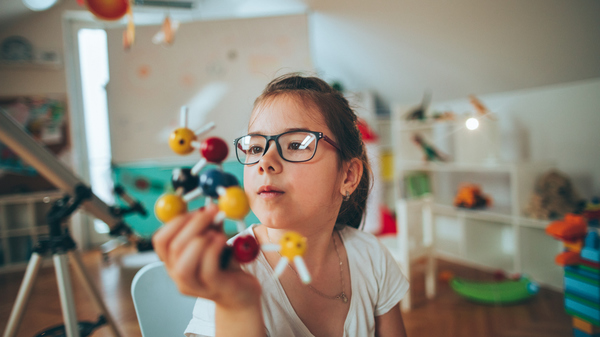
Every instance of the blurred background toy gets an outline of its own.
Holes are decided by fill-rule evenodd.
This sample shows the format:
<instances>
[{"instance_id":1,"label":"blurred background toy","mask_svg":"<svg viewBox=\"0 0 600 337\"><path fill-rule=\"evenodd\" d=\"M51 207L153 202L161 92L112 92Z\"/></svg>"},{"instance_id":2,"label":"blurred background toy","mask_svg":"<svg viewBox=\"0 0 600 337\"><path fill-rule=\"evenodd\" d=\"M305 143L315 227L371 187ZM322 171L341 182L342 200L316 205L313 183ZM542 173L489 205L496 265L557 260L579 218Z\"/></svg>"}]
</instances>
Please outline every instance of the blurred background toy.
<instances>
[{"instance_id":1,"label":"blurred background toy","mask_svg":"<svg viewBox=\"0 0 600 337\"><path fill-rule=\"evenodd\" d=\"M557 170L550 170L537 180L534 193L531 198L528 206L525 212L528 216L539 219L560 219L568 213L579 213L585 208L585 201L579 197L569 178Z\"/></svg>"},{"instance_id":2,"label":"blurred background toy","mask_svg":"<svg viewBox=\"0 0 600 337\"><path fill-rule=\"evenodd\" d=\"M454 276L450 281L450 285L455 292L467 299L481 304L500 305L507 305L519 303L527 300L536 295L539 291L539 285L526 277L522 277L517 280L507 280L491 282L480 282L464 280Z\"/></svg>"},{"instance_id":3,"label":"blurred background toy","mask_svg":"<svg viewBox=\"0 0 600 337\"><path fill-rule=\"evenodd\" d=\"M415 144L421 147L421 148L424 153L424 161L441 161L443 162L448 161L448 157L432 145L426 142L422 135L418 133L415 133L412 139Z\"/></svg>"},{"instance_id":4,"label":"blurred background toy","mask_svg":"<svg viewBox=\"0 0 600 337\"><path fill-rule=\"evenodd\" d=\"M426 113L430 103L431 99L431 94L429 91L425 91L422 101L422 102L418 107L411 111L406 114L405 119L408 121L417 120L424 121L426 118Z\"/></svg>"},{"instance_id":5,"label":"blurred background toy","mask_svg":"<svg viewBox=\"0 0 600 337\"><path fill-rule=\"evenodd\" d=\"M588 225L596 228L600 226L600 198L594 196L591 201L587 203L585 208L582 214L588 221Z\"/></svg>"},{"instance_id":6,"label":"blurred background toy","mask_svg":"<svg viewBox=\"0 0 600 337\"><path fill-rule=\"evenodd\" d=\"M555 257L555 263L564 268L564 292L566 313L573 317L573 330L574 336L596 336L600 335L600 288L600 257L599 236L596 228L590 227L588 219L582 215L567 213L563 219L554 221L547 226L546 233L563 243L564 251Z\"/></svg>"},{"instance_id":7,"label":"blurred background toy","mask_svg":"<svg viewBox=\"0 0 600 337\"><path fill-rule=\"evenodd\" d=\"M454 202L454 206L464 208L472 209L483 208L491 206L492 201L490 197L483 194L480 187L475 184L462 184L458 192L455 197Z\"/></svg>"}]
</instances>

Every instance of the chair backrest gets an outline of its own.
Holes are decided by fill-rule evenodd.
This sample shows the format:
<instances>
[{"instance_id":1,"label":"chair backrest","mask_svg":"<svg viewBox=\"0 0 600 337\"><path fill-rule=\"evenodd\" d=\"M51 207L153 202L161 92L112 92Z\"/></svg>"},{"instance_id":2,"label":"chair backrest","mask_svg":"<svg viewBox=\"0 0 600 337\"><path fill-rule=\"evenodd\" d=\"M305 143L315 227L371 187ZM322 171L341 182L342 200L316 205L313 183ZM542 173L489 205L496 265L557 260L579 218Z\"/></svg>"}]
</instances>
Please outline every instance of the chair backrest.
<instances>
[{"instance_id":1,"label":"chair backrest","mask_svg":"<svg viewBox=\"0 0 600 337\"><path fill-rule=\"evenodd\" d=\"M136 312L143 337L172 337L183 336L184 331L191 319L194 305L196 299L181 294L172 280L168 275L164 266L163 262L155 262L145 266L137 272L132 282L131 291Z\"/></svg>"}]
</instances>

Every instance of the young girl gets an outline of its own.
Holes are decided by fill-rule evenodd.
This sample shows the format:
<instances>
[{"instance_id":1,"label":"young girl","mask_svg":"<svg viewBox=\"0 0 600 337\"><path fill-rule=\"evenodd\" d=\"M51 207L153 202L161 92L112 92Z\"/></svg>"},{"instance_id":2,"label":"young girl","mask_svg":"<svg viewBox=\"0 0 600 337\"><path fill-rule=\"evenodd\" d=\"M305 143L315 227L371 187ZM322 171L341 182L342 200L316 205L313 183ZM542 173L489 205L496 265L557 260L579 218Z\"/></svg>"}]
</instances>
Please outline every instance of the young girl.
<instances>
[{"instance_id":1,"label":"young girl","mask_svg":"<svg viewBox=\"0 0 600 337\"><path fill-rule=\"evenodd\" d=\"M260 244L277 243L287 231L294 230L307 238L307 250L303 257L313 280L308 286L302 283L294 266L290 265L278 280L273 277L273 270L281 257L278 252L261 252L256 260L242 267L235 265L225 270L219 268L219 256L226 243L225 235L213 226L212 221L218 210L215 205L177 217L153 236L154 248L181 292L198 298L185 335L193 336L406 336L398 303L408 289L408 283L390 254L373 235L358 230L364 211L370 183L370 170L361 136L356 125L357 118L344 97L319 78L286 75L271 82L257 99L250 119L248 135L235 140L238 161L244 165L244 188L251 207L262 224L250 226L243 232L254 236Z\"/></svg>"}]
</instances>

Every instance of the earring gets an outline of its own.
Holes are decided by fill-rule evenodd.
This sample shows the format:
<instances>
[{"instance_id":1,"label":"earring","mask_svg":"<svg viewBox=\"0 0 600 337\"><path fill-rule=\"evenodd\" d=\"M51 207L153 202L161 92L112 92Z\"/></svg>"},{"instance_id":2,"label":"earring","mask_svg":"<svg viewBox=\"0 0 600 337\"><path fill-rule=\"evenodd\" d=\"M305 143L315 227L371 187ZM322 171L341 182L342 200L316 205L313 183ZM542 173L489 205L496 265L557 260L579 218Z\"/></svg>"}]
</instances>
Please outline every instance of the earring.
<instances>
[{"instance_id":1,"label":"earring","mask_svg":"<svg viewBox=\"0 0 600 337\"><path fill-rule=\"evenodd\" d=\"M350 198L350 194L347 190L346 193L346 194L343 198L344 201L348 201Z\"/></svg>"}]
</instances>

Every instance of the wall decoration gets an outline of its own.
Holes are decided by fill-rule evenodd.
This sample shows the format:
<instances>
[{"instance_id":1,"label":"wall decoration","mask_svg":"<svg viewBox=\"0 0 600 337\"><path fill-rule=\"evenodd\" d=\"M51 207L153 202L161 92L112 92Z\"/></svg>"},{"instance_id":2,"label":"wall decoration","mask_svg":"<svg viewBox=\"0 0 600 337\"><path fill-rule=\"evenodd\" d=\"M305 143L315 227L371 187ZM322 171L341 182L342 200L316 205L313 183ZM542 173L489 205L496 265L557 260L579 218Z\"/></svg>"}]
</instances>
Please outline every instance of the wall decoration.
<instances>
[{"instance_id":1,"label":"wall decoration","mask_svg":"<svg viewBox=\"0 0 600 337\"><path fill-rule=\"evenodd\" d=\"M6 97L0 98L0 109L6 112L20 124L36 139L46 146L49 151L58 156L70 148L67 132L66 95L52 95L50 96L34 96ZM0 194L6 194L30 192L53 189L53 186L42 177L38 175L34 169L20 158L9 148L0 142Z\"/></svg>"}]
</instances>

